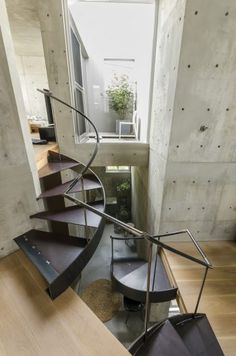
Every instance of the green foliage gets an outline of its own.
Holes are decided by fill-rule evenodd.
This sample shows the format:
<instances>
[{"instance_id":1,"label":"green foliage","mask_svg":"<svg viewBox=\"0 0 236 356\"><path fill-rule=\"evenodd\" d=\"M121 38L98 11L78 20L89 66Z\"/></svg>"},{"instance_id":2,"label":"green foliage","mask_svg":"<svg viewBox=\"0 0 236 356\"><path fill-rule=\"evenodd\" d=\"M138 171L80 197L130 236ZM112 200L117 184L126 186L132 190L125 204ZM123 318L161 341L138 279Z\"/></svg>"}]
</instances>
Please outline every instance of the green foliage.
<instances>
[{"instance_id":1,"label":"green foliage","mask_svg":"<svg viewBox=\"0 0 236 356\"><path fill-rule=\"evenodd\" d=\"M117 186L117 192L122 192L130 190L130 182L128 181L126 181L122 183Z\"/></svg>"},{"instance_id":2,"label":"green foliage","mask_svg":"<svg viewBox=\"0 0 236 356\"><path fill-rule=\"evenodd\" d=\"M124 75L119 77L115 75L111 86L109 86L107 91L106 92L109 98L109 102L110 108L117 112L121 119L124 119L127 113L132 112L133 93L132 88L128 81L128 76Z\"/></svg>"}]
</instances>

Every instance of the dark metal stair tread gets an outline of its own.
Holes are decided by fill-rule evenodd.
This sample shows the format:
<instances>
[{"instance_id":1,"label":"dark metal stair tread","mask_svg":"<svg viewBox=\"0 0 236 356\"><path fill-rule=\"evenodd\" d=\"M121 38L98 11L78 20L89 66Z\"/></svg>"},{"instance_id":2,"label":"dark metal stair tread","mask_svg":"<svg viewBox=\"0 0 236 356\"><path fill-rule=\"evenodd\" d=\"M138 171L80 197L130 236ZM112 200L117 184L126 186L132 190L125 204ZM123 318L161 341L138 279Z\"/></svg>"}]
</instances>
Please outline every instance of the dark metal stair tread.
<instances>
[{"instance_id":1,"label":"dark metal stair tread","mask_svg":"<svg viewBox=\"0 0 236 356\"><path fill-rule=\"evenodd\" d=\"M146 292L147 286L147 269L148 263L144 260L140 260L138 263L134 260L133 262L131 259L129 263L134 267L133 269L130 265L129 271L127 268L126 273L122 275L119 271L121 267L117 268L114 264L113 271L113 276L121 282L125 286L142 292ZM157 262L157 269L154 287L152 290L153 293L162 291L171 290L172 288L169 281L168 277L159 254L158 253ZM152 288L152 280L154 273L155 265L154 258L152 262L151 277L151 282L150 284ZM128 262L123 266L123 272L126 267Z\"/></svg>"},{"instance_id":2,"label":"dark metal stair tread","mask_svg":"<svg viewBox=\"0 0 236 356\"><path fill-rule=\"evenodd\" d=\"M174 328L168 319L164 324L157 329L148 337L146 341L139 349L135 354L135 356L158 356L156 355L165 356L189 356L193 355L189 352L181 338Z\"/></svg>"},{"instance_id":3,"label":"dark metal stair tread","mask_svg":"<svg viewBox=\"0 0 236 356\"><path fill-rule=\"evenodd\" d=\"M126 257L128 258L114 258L113 263L113 274L115 278L119 280L123 277L127 275L129 273L140 267L144 264L146 264L146 260L136 257L130 257L132 258Z\"/></svg>"},{"instance_id":4,"label":"dark metal stair tread","mask_svg":"<svg viewBox=\"0 0 236 356\"><path fill-rule=\"evenodd\" d=\"M67 223L86 226L85 225L84 208L76 206L70 206L72 207L68 207L61 210L51 211L46 211L40 212L30 216L32 218L37 218L42 219ZM86 209L87 219L87 226L90 227L98 227L100 222L102 218L94 213ZM100 201L94 203L90 203L93 207L101 211L104 211L104 203Z\"/></svg>"},{"instance_id":5,"label":"dark metal stair tread","mask_svg":"<svg viewBox=\"0 0 236 356\"><path fill-rule=\"evenodd\" d=\"M74 180L71 180L67 182L57 186L40 194L38 198L43 198L52 197L60 195L62 195L73 181ZM84 185L84 190L90 190L97 189L102 187L99 181L94 176L90 175L83 177ZM71 193L79 192L82 191L82 183L80 179L70 192Z\"/></svg>"},{"instance_id":6,"label":"dark metal stair tread","mask_svg":"<svg viewBox=\"0 0 236 356\"><path fill-rule=\"evenodd\" d=\"M36 230L31 230L14 239L18 245L37 267L43 275L46 280L50 283L72 263L77 258L87 245L87 241L83 238L79 238L70 236L62 235L55 233Z\"/></svg>"},{"instance_id":7,"label":"dark metal stair tread","mask_svg":"<svg viewBox=\"0 0 236 356\"><path fill-rule=\"evenodd\" d=\"M189 321L182 324L176 325L175 326L176 322L173 323L173 325L185 344L192 356L209 355L220 356L224 355L217 340L215 335L207 318L205 314L203 314L197 318L190 318L188 313L187 315L181 315L174 320L183 320L190 319Z\"/></svg>"},{"instance_id":8,"label":"dark metal stair tread","mask_svg":"<svg viewBox=\"0 0 236 356\"><path fill-rule=\"evenodd\" d=\"M48 151L48 163L44 166L38 171L39 177L40 178L42 178L61 171L78 166L80 163L68 157L53 151Z\"/></svg>"}]
</instances>

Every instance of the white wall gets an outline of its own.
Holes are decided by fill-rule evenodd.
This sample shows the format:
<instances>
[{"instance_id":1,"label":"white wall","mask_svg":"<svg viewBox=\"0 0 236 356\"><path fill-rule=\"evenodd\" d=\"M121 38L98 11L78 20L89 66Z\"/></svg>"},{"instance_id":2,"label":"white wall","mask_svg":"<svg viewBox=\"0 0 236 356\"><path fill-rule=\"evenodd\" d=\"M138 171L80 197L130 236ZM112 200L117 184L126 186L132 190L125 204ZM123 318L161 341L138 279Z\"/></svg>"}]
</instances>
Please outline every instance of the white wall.
<instances>
[{"instance_id":1,"label":"white wall","mask_svg":"<svg viewBox=\"0 0 236 356\"><path fill-rule=\"evenodd\" d=\"M104 58L131 58L135 59L135 73L138 83L138 110L141 121L141 126L142 140L146 141L147 132L149 89L151 64L154 15L154 4L148 4L89 3L72 1L70 7L71 12L89 56L87 63L87 74L88 110L90 116L98 126L100 131L109 131L112 127L110 114L104 112L104 82L103 78ZM100 88L100 98L99 103L94 105L94 98L93 85L98 85Z\"/></svg>"}]
</instances>

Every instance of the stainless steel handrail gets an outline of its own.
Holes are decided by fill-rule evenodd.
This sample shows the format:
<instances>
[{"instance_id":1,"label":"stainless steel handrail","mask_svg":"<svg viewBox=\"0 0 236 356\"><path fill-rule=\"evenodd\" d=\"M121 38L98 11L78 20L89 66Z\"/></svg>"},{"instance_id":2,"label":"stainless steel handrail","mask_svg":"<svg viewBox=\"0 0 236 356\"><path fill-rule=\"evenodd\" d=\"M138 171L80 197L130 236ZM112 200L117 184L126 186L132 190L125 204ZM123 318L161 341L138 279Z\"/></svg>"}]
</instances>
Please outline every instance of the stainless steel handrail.
<instances>
[{"instance_id":1,"label":"stainless steel handrail","mask_svg":"<svg viewBox=\"0 0 236 356\"><path fill-rule=\"evenodd\" d=\"M77 113L81 115L83 117L90 123L93 128L95 132L96 137L96 141L93 153L92 153L91 157L87 163L83 168L82 170L76 177L68 187L64 193L68 194L77 183L80 179L82 181L81 182L83 198L85 201L85 193L83 181L83 176L87 171L90 167L95 158L98 151L99 137L99 135L96 127L92 121L84 114L81 111L69 104L57 97L53 95L53 93L48 90L44 89L43 90L39 89L36 89L40 92L46 97L49 99L51 105L51 98L60 103L73 110ZM87 213L86 209L84 209L85 229L85 235L87 240L89 241L88 231L87 218Z\"/></svg>"},{"instance_id":2,"label":"stainless steel handrail","mask_svg":"<svg viewBox=\"0 0 236 356\"><path fill-rule=\"evenodd\" d=\"M99 135L96 127L92 121L84 114L80 111L71 105L67 103L59 98L53 95L53 93L48 90L44 89L43 90L39 89L36 89L40 92L46 96L53 99L58 102L64 105L73 110L79 114L83 117L90 123L93 128L95 132L96 137L96 141L93 153L92 153L91 157L88 162L77 176L69 186L65 192L65 193L69 193L71 190L77 183L83 175L85 173L86 173L89 168L94 160L98 151L98 145L100 141L99 139Z\"/></svg>"},{"instance_id":3,"label":"stainless steel handrail","mask_svg":"<svg viewBox=\"0 0 236 356\"><path fill-rule=\"evenodd\" d=\"M187 229L183 229L185 230L181 230L173 232L163 234L159 234L152 237L157 238L161 239L159 238L163 237L170 236L181 234L187 233L190 238L194 244L198 251L201 255L208 266L210 267L211 264L208 259L204 252L201 248L197 241L196 240L193 236L191 232Z\"/></svg>"}]
</instances>

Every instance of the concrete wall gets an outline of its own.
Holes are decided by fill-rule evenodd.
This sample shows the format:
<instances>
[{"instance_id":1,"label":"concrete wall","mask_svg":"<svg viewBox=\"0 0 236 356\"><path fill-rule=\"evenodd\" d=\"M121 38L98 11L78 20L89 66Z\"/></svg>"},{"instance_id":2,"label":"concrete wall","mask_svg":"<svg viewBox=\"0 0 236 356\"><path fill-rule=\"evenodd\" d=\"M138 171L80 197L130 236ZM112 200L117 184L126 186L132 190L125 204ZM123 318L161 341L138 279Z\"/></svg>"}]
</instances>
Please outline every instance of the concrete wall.
<instances>
[{"instance_id":1,"label":"concrete wall","mask_svg":"<svg viewBox=\"0 0 236 356\"><path fill-rule=\"evenodd\" d=\"M131 174L132 185L131 183L132 191L132 196L131 194L132 202L132 218L135 225L138 229L143 230L145 231L147 226L147 214L146 216L147 208L147 192L148 176L148 172L146 167L132 167Z\"/></svg>"},{"instance_id":2,"label":"concrete wall","mask_svg":"<svg viewBox=\"0 0 236 356\"><path fill-rule=\"evenodd\" d=\"M83 41L89 56L86 67L87 77L88 113L97 126L100 132L106 132L115 131L115 120L119 117L110 112L106 112L106 107L104 97L105 93L104 76L104 58L126 58L135 59L134 70L134 76L137 81L138 113L141 119L141 139L145 142L147 138L148 117L149 89L151 66L153 28L154 8L154 4L137 4L99 3L93 2L91 3L74 1L70 7L73 18ZM98 86L99 94L95 93L93 86Z\"/></svg>"},{"instance_id":3,"label":"concrete wall","mask_svg":"<svg viewBox=\"0 0 236 356\"><path fill-rule=\"evenodd\" d=\"M33 156L33 148L30 139L25 118L25 114L19 80L16 70L16 65L14 52L4 0L0 0L0 89L1 93L0 100L0 167L0 198L1 202L0 209L0 223L1 227L0 238L0 256L4 256L15 250L16 246L12 239L28 230L32 229L35 223L28 218L30 214L37 212L38 208L35 198L39 191L39 183Z\"/></svg>"},{"instance_id":4,"label":"concrete wall","mask_svg":"<svg viewBox=\"0 0 236 356\"><path fill-rule=\"evenodd\" d=\"M185 5L185 0L177 1L160 1L159 6L158 19L155 72L153 94L153 102L151 118L150 143L149 168L148 193L148 223L147 228L149 232L155 232L159 230L160 217L162 206L162 200L164 187L166 166L168 157L169 140L173 116L173 110L175 95L175 91L177 80L178 66L183 27L183 21Z\"/></svg>"},{"instance_id":5,"label":"concrete wall","mask_svg":"<svg viewBox=\"0 0 236 356\"><path fill-rule=\"evenodd\" d=\"M26 112L26 116L38 116L45 120L47 119L44 97L39 93L37 92L37 88L48 88L48 84L42 42L40 27L39 21L34 1L26 0L6 0L7 9L17 62L17 69L19 73L21 86L22 90Z\"/></svg>"},{"instance_id":6,"label":"concrete wall","mask_svg":"<svg viewBox=\"0 0 236 356\"><path fill-rule=\"evenodd\" d=\"M236 85L236 72L235 68L236 56L236 45L235 41L236 31L234 17L236 13L236 3L230 0L224 1L218 1L202 0L197 3L192 0L188 0L186 8L178 77L169 150L160 227L161 231L178 229L187 226L200 240L211 239L230 239L236 237L236 187L235 183L236 163L236 142L235 138L236 126L236 107L235 103ZM208 127L204 132L203 126Z\"/></svg>"},{"instance_id":7,"label":"concrete wall","mask_svg":"<svg viewBox=\"0 0 236 356\"><path fill-rule=\"evenodd\" d=\"M236 148L235 134L236 128L235 84L236 80L235 63L236 59L235 42L236 29L234 19L236 12L236 3L230 0L225 2L201 0L197 2L192 0L182 1L159 1L157 44L157 55L154 82L149 165L149 183L146 191L148 208L146 229L151 232L167 232L188 227L199 240L218 239L234 239L236 232L236 191L235 178L236 166L235 162ZM136 179L142 180L141 174ZM138 195L143 195L139 188Z\"/></svg>"},{"instance_id":8,"label":"concrete wall","mask_svg":"<svg viewBox=\"0 0 236 356\"><path fill-rule=\"evenodd\" d=\"M68 103L72 103L72 91L70 69L68 58L68 50L66 40L67 37L66 24L67 19L64 15L64 4L66 7L66 1L62 0L58 1L50 0L44 0L37 3L37 9L39 18L42 37L49 88L53 93L56 96ZM57 102L52 100L53 111L56 128L57 139L61 152L75 158L77 149L74 138L75 134L72 110Z\"/></svg>"}]
</instances>

